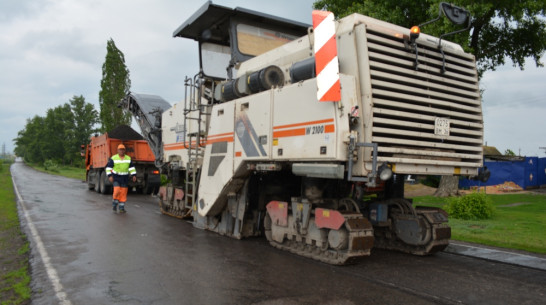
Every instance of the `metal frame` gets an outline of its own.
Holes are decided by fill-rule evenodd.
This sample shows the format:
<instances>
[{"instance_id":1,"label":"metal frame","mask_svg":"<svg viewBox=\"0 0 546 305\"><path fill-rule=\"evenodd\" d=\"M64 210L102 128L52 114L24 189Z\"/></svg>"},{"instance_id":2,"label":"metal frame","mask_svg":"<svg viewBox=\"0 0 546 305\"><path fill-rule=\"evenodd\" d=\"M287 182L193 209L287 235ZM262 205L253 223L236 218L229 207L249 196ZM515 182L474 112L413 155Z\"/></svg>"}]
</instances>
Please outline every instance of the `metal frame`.
<instances>
[{"instance_id":1,"label":"metal frame","mask_svg":"<svg viewBox=\"0 0 546 305\"><path fill-rule=\"evenodd\" d=\"M348 181L361 182L366 182L370 184L370 186L375 186L375 179L377 176L377 167L378 147L378 143L368 143L356 142L355 136L351 135L348 150ZM372 173L368 175L368 177L352 177L353 157L353 152L359 147L373 147L372 154Z\"/></svg>"}]
</instances>

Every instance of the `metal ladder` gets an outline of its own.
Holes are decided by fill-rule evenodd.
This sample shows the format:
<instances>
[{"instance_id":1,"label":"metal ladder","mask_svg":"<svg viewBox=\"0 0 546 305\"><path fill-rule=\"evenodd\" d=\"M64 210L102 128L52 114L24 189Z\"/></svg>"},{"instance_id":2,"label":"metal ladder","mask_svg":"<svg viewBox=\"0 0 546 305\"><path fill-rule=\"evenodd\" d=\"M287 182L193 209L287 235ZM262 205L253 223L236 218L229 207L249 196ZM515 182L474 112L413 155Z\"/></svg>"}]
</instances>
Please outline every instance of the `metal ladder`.
<instances>
[{"instance_id":1,"label":"metal ladder","mask_svg":"<svg viewBox=\"0 0 546 305\"><path fill-rule=\"evenodd\" d=\"M188 161L186 165L184 206L188 209L193 210L197 210L197 201L199 180L206 144L208 130L208 119L210 115L209 107L213 104L202 104L203 93L203 89L201 73L199 73L192 78L186 77L185 82L184 119L184 130L185 136L184 145L188 152ZM197 124L197 131L187 133L188 129L188 123L192 121ZM202 126L203 120L205 120L205 126Z\"/></svg>"}]
</instances>

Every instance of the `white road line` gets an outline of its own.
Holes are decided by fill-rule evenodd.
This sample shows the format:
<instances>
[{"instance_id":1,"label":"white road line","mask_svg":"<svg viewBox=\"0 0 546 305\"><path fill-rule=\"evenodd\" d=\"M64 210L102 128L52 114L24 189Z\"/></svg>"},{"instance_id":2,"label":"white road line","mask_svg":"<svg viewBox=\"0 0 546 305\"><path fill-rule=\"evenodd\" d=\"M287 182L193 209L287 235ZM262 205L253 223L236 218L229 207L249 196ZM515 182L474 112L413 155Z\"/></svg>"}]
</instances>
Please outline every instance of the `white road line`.
<instances>
[{"instance_id":1,"label":"white road line","mask_svg":"<svg viewBox=\"0 0 546 305\"><path fill-rule=\"evenodd\" d=\"M57 297L62 305L71 305L72 303L68 299L63 287L61 283L56 270L51 263L50 258L44 245L40 237L36 228L32 222L27 209L21 196L15 183L13 176L12 175L12 180L14 188L16 193L17 199L21 206L23 210L23 214L26 220L28 226L30 230L31 236L35 243L45 268L50 281L54 289L56 297Z\"/></svg>"}]
</instances>

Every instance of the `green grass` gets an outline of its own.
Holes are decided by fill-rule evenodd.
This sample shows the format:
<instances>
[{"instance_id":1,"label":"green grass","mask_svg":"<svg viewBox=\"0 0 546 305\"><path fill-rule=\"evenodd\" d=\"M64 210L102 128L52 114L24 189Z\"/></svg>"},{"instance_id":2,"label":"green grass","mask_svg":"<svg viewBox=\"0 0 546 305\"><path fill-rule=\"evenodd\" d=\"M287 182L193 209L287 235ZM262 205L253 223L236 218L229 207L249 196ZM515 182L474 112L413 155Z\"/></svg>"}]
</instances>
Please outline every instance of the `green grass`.
<instances>
[{"instance_id":1,"label":"green grass","mask_svg":"<svg viewBox=\"0 0 546 305\"><path fill-rule=\"evenodd\" d=\"M10 272L6 274L3 278L4 283L9 287L1 290L0 291L4 293L10 291L11 289L13 297L6 300L0 299L2 305L13 304L21 304L30 299L31 295L30 284L31 279L29 275L28 264L16 270Z\"/></svg>"},{"instance_id":2,"label":"green grass","mask_svg":"<svg viewBox=\"0 0 546 305\"><path fill-rule=\"evenodd\" d=\"M31 290L30 288L29 261L29 244L25 237L20 230L19 220L11 176L9 170L9 164L3 164L0 168L0 304L4 305L13 304L26 304L30 299Z\"/></svg>"},{"instance_id":3,"label":"green grass","mask_svg":"<svg viewBox=\"0 0 546 305\"><path fill-rule=\"evenodd\" d=\"M546 254L546 196L539 194L524 193L520 194L487 195L492 199L495 211L491 219L483 220L462 220L450 218L449 223L452 229L452 239L457 240L499 247L516 249L539 253ZM415 205L433 206L442 208L447 202L447 199L430 196L413 197Z\"/></svg>"},{"instance_id":4,"label":"green grass","mask_svg":"<svg viewBox=\"0 0 546 305\"><path fill-rule=\"evenodd\" d=\"M80 180L84 181L85 180L86 172L85 168L74 167L68 166L59 166L57 171L49 171L45 169L43 165L39 164L34 164L28 163L26 164L37 170L47 173L66 177Z\"/></svg>"}]
</instances>

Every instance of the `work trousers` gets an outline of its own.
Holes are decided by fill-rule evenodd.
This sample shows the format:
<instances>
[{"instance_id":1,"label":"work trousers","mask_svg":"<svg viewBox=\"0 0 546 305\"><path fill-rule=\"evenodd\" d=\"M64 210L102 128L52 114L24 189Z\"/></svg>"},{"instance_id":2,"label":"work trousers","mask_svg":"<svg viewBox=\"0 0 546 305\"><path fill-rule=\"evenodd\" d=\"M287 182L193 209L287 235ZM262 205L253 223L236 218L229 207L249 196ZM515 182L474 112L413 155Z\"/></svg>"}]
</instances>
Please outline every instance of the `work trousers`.
<instances>
[{"instance_id":1,"label":"work trousers","mask_svg":"<svg viewBox=\"0 0 546 305\"><path fill-rule=\"evenodd\" d=\"M113 199L116 200L121 203L125 203L126 202L128 190L128 186L126 185L121 185L119 182L115 181L114 180L113 186L114 184L113 193Z\"/></svg>"}]
</instances>

